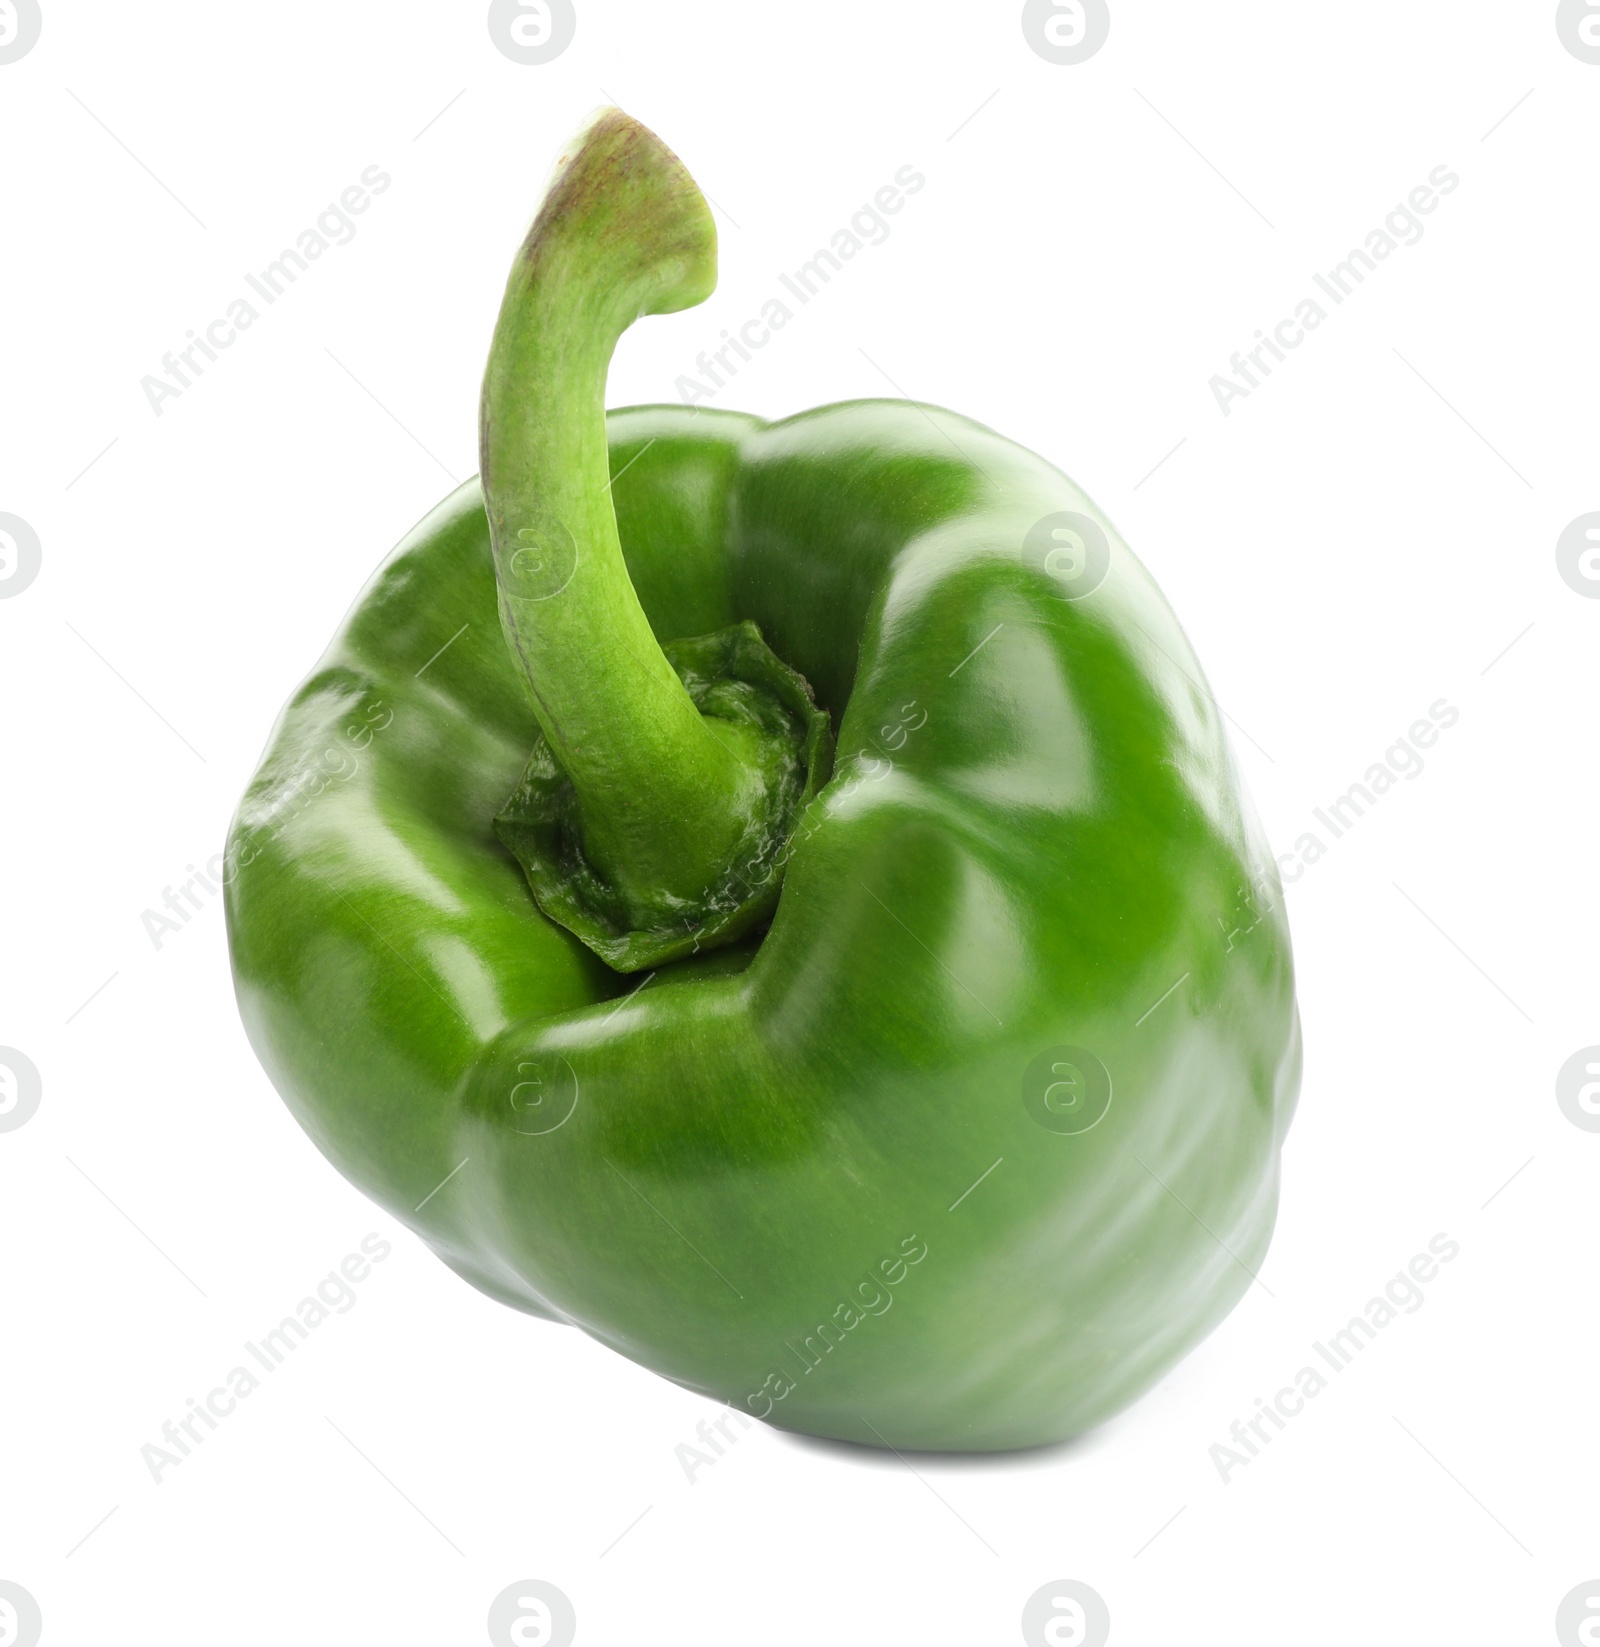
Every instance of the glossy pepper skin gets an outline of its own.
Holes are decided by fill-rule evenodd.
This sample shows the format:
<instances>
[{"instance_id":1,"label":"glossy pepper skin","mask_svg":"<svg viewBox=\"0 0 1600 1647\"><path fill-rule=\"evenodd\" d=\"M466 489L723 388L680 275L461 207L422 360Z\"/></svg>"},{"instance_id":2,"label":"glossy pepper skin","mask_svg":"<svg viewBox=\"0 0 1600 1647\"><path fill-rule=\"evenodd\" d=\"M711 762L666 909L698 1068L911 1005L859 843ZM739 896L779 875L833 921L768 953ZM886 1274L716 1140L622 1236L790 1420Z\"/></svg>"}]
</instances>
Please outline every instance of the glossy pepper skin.
<instances>
[{"instance_id":1,"label":"glossy pepper skin","mask_svg":"<svg viewBox=\"0 0 1600 1647\"><path fill-rule=\"evenodd\" d=\"M770 927L719 949L623 975L541 911L492 825L542 732L497 613L496 563L479 483L462 486L387 561L282 719L238 814L228 852L227 909L239 1003L251 1040L284 1100L329 1159L472 1283L506 1304L572 1323L655 1372L784 1428L899 1449L1014 1449L1074 1436L1137 1398L1217 1323L1252 1283L1275 1219L1280 1148L1299 1084L1299 1037L1288 935L1273 861L1242 798L1218 712L1179 624L1144 569L1084 493L1044 460L956 414L903 402L851 402L770 424L734 413L647 406L609 414L610 495L628 575L660 644L750 622L811 688L837 735L834 768L777 857L782 886Z\"/></svg>"}]
</instances>

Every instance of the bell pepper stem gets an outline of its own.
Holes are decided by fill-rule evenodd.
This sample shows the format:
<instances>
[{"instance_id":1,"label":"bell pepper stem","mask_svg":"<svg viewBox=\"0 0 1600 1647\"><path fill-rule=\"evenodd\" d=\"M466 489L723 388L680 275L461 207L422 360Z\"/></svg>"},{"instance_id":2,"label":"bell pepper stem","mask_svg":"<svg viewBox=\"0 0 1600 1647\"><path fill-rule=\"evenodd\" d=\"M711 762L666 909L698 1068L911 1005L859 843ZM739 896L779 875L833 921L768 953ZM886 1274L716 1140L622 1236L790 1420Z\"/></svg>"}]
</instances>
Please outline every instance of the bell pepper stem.
<instances>
[{"instance_id":1,"label":"bell pepper stem","mask_svg":"<svg viewBox=\"0 0 1600 1647\"><path fill-rule=\"evenodd\" d=\"M716 234L708 206L679 160L647 129L615 108L599 111L563 152L513 268L491 346L481 401L481 466L504 632L531 692L534 714L577 797L577 826L585 856L626 901L655 906L696 899L725 873L761 794L761 780L740 728L702 715L656 641L624 564L612 502L604 399L608 364L621 333L641 315L676 311L703 301L716 285Z\"/></svg>"}]
</instances>

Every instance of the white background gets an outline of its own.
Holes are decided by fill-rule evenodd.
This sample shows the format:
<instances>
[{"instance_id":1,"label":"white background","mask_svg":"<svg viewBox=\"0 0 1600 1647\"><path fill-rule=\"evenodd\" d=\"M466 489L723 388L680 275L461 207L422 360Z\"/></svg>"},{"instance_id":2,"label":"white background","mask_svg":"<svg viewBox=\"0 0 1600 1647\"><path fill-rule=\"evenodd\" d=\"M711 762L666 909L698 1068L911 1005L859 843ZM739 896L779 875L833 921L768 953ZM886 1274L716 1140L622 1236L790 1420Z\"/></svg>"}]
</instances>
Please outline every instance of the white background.
<instances>
[{"instance_id":1,"label":"white background","mask_svg":"<svg viewBox=\"0 0 1600 1647\"><path fill-rule=\"evenodd\" d=\"M1557 575L1556 538L1600 501L1594 156L1600 148L1600 72L1562 48L1550 4L1114 4L1109 44L1075 68L1031 51L1015 6L581 1L575 43L548 66L516 66L493 47L482 5L139 5L45 0L41 42L0 74L0 502L43 542L37 581L0 607L5 779L0 1035L42 1071L39 1113L0 1138L0 1574L37 1598L47 1643L475 1643L495 1595L526 1577L564 1590L585 1643L1017 1642L1026 1598L1065 1577L1105 1597L1115 1644L1542 1643L1567 1592L1598 1575L1595 1264L1600 1138L1563 1116L1555 1073L1600 1034L1595 952L1596 654L1600 609ZM562 138L613 99L675 147L721 212L722 287L703 309L641 324L619 350L610 403L658 400L907 163L928 179L892 225L715 400L764 414L897 393L961 409L1060 463L1105 507L1171 597L1207 669L1271 840L1283 853L1441 697L1460 721L1288 891L1309 1054L1277 1235L1258 1288L1154 1393L1076 1445L1010 1460L896 1460L752 1429L690 1483L675 1451L715 1409L564 1328L526 1319L477 1295L337 1176L290 1119L254 1060L235 1015L219 906L155 949L140 916L216 850L273 720L378 560L474 464L477 381L508 264ZM157 1486L139 1453L373 1230L394 1247L338 1315ZM139 385L371 164L394 185L201 381L155 416ZM1267 382L1223 416L1207 383L1442 164L1461 185ZM1441 1231L1461 1253L1330 1387L1225 1484L1210 1452Z\"/></svg>"}]
</instances>

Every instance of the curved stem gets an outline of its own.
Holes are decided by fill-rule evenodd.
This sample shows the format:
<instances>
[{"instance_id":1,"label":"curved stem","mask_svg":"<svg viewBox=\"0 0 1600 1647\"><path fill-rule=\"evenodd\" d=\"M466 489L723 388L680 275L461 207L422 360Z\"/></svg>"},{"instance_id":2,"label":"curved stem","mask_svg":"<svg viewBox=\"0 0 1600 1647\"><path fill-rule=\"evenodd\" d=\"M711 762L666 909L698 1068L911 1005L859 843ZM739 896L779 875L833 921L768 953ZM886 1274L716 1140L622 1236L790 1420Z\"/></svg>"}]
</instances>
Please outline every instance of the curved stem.
<instances>
[{"instance_id":1,"label":"curved stem","mask_svg":"<svg viewBox=\"0 0 1600 1647\"><path fill-rule=\"evenodd\" d=\"M720 876L736 849L760 781L736 728L708 726L653 636L623 562L611 499L604 397L608 366L618 337L640 315L675 311L703 301L716 284L716 236L709 209L682 164L652 133L617 109L605 109L567 145L511 274L491 347L481 402L481 463L505 633L529 685L539 725L576 792L582 845L589 862L631 903L694 899Z\"/></svg>"}]
</instances>

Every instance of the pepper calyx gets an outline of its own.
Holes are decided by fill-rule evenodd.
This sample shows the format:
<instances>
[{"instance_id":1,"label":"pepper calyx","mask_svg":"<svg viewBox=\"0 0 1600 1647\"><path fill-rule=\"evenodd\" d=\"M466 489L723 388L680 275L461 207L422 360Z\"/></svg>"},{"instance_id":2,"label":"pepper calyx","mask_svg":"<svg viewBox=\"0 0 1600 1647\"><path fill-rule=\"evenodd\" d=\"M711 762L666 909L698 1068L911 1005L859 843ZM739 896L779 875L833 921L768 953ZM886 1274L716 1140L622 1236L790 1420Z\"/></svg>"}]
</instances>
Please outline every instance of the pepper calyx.
<instances>
[{"instance_id":1,"label":"pepper calyx","mask_svg":"<svg viewBox=\"0 0 1600 1647\"><path fill-rule=\"evenodd\" d=\"M661 890L642 898L617 887L584 853L578 793L543 736L536 743L516 788L493 821L496 834L521 865L539 908L548 918L571 931L619 973L643 970L733 942L757 929L775 910L796 826L804 809L831 777L833 742L828 714L817 706L807 681L772 652L753 622L745 621L708 635L667 643L663 652L714 736L719 726L738 739L759 778L743 834L722 875L696 897L684 898Z\"/></svg>"}]
</instances>

